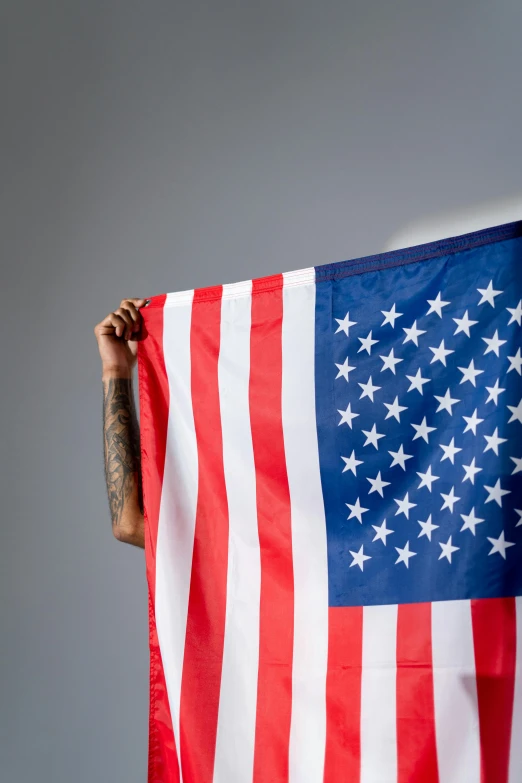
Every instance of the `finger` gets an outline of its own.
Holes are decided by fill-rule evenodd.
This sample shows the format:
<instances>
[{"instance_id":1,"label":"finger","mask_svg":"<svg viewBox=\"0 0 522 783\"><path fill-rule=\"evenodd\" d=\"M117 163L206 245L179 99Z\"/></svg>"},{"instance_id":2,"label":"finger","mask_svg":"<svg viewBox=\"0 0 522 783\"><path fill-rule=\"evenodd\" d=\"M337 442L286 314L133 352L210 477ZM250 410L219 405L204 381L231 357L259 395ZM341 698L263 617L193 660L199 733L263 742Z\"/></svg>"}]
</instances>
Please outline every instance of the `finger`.
<instances>
[{"instance_id":1,"label":"finger","mask_svg":"<svg viewBox=\"0 0 522 783\"><path fill-rule=\"evenodd\" d=\"M101 333L107 333L107 329L111 329L123 323L122 319L119 319L114 312L108 314L103 320L96 325L95 330Z\"/></svg>"},{"instance_id":2,"label":"finger","mask_svg":"<svg viewBox=\"0 0 522 783\"><path fill-rule=\"evenodd\" d=\"M127 326L123 318L120 317L114 312L108 315L94 327L94 331L97 337L112 335L120 337L122 336Z\"/></svg>"},{"instance_id":3,"label":"finger","mask_svg":"<svg viewBox=\"0 0 522 783\"><path fill-rule=\"evenodd\" d=\"M133 320L128 310L124 308L120 307L115 311L115 314L124 320L126 327L125 325L124 336L127 340L132 331L133 324Z\"/></svg>"},{"instance_id":4,"label":"finger","mask_svg":"<svg viewBox=\"0 0 522 783\"><path fill-rule=\"evenodd\" d=\"M130 302L137 308L144 306L148 301L149 303L150 299L144 298L127 298L123 300L119 306L123 306Z\"/></svg>"},{"instance_id":5,"label":"finger","mask_svg":"<svg viewBox=\"0 0 522 783\"><path fill-rule=\"evenodd\" d=\"M132 320L132 324L131 331L134 332L139 330L141 323L141 315L136 307L131 300L123 300L121 308L128 312Z\"/></svg>"},{"instance_id":6,"label":"finger","mask_svg":"<svg viewBox=\"0 0 522 783\"><path fill-rule=\"evenodd\" d=\"M123 300L120 306L123 310L124 309L128 310L134 320L138 317L139 313L138 309L132 300Z\"/></svg>"},{"instance_id":7,"label":"finger","mask_svg":"<svg viewBox=\"0 0 522 783\"><path fill-rule=\"evenodd\" d=\"M126 328L126 321L114 312L108 315L104 320L101 325L107 327L113 327L115 333L117 337L122 337L124 333Z\"/></svg>"},{"instance_id":8,"label":"finger","mask_svg":"<svg viewBox=\"0 0 522 783\"><path fill-rule=\"evenodd\" d=\"M127 339L132 339L132 334L140 331L142 318L139 308L146 305L150 302L150 299L140 298L127 298L122 301L120 306L128 310L133 318L133 327Z\"/></svg>"}]
</instances>

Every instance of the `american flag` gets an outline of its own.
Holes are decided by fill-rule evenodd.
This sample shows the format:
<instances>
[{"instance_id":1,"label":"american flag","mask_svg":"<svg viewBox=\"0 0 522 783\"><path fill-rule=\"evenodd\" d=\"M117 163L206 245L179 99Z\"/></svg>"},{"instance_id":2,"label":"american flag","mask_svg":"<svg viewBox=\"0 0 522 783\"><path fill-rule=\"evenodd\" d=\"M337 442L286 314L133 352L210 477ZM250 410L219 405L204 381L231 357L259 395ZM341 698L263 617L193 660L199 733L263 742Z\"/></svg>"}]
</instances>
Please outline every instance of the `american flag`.
<instances>
[{"instance_id":1,"label":"american flag","mask_svg":"<svg viewBox=\"0 0 522 783\"><path fill-rule=\"evenodd\" d=\"M150 694L149 783L521 783L522 767L522 221L409 248L240 283L155 296L143 311L144 335L138 354L141 438L150 616Z\"/></svg>"}]
</instances>

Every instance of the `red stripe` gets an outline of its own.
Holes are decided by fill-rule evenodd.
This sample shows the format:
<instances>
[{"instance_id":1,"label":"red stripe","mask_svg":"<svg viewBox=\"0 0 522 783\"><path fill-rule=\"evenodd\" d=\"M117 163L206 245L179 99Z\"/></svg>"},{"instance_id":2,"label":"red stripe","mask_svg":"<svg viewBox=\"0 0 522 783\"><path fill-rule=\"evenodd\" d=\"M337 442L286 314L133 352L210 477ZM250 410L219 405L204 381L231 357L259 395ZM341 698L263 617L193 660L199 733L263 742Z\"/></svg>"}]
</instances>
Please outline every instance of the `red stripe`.
<instances>
[{"instance_id":1,"label":"red stripe","mask_svg":"<svg viewBox=\"0 0 522 783\"><path fill-rule=\"evenodd\" d=\"M222 287L215 289L215 298L209 299L209 290L195 292L192 310L191 333L191 389L198 457L198 491L195 526L195 533L180 700L180 737L183 783L211 783L213 775L224 640L228 547L228 508L225 485L218 379L218 363L220 340L221 298Z\"/></svg>"},{"instance_id":2,"label":"red stripe","mask_svg":"<svg viewBox=\"0 0 522 783\"><path fill-rule=\"evenodd\" d=\"M508 783L509 758L514 695L516 659L516 603L514 598L500 598L475 600L471 602L481 745L481 783Z\"/></svg>"},{"instance_id":3,"label":"red stripe","mask_svg":"<svg viewBox=\"0 0 522 783\"><path fill-rule=\"evenodd\" d=\"M257 281L253 281L251 343L251 369L249 393L251 425L256 476L257 507L261 565L260 615L260 640L253 783L283 783L288 780L288 760L292 686L293 625L293 576L291 534L290 499L284 449L281 403L282 375L282 275L273 279L280 287L266 292Z\"/></svg>"},{"instance_id":4,"label":"red stripe","mask_svg":"<svg viewBox=\"0 0 522 783\"><path fill-rule=\"evenodd\" d=\"M326 705L327 715L325 764L324 783L337 783L344 781L356 783L360 780L361 758L360 724L361 708L362 639L363 635L363 607L329 607L328 650L328 663L326 687Z\"/></svg>"},{"instance_id":5,"label":"red stripe","mask_svg":"<svg viewBox=\"0 0 522 783\"><path fill-rule=\"evenodd\" d=\"M435 725L433 671L431 629L431 603L426 603L399 605L397 627L397 679L396 684L398 783L438 783L438 770Z\"/></svg>"},{"instance_id":6,"label":"red stripe","mask_svg":"<svg viewBox=\"0 0 522 783\"><path fill-rule=\"evenodd\" d=\"M145 339L138 341L138 370L140 413L140 437L145 530L145 554L149 601L150 696L149 710L148 783L179 783L179 768L164 673L156 628L154 612L157 538L160 504L164 470L169 408L169 388L163 353L163 320L166 295L154 297L150 305L140 310L143 320L142 332Z\"/></svg>"}]
</instances>

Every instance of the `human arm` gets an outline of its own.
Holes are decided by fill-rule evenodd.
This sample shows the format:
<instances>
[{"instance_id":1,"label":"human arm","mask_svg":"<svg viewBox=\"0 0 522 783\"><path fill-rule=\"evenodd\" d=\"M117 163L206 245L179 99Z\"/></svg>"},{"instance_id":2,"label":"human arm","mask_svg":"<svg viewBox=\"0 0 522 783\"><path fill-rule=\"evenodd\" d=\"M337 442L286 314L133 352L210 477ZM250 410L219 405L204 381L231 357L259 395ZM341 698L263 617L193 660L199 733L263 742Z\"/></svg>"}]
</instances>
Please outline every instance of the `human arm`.
<instances>
[{"instance_id":1,"label":"human arm","mask_svg":"<svg viewBox=\"0 0 522 783\"><path fill-rule=\"evenodd\" d=\"M139 431L133 388L133 371L137 357L137 340L130 337L139 337L141 322L140 308L148 300L142 299L123 299L119 308L111 313L94 328L102 361L103 413L103 445L105 474L113 534L117 540L144 548L144 526Z\"/></svg>"}]
</instances>

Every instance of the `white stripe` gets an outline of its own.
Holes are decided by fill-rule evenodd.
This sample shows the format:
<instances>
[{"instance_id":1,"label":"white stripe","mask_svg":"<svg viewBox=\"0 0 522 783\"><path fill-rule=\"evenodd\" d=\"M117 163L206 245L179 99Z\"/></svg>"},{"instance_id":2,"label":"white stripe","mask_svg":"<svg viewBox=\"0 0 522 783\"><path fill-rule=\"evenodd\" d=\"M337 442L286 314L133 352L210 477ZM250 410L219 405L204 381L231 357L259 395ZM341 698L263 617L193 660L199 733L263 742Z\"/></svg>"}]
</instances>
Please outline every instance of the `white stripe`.
<instances>
[{"instance_id":1,"label":"white stripe","mask_svg":"<svg viewBox=\"0 0 522 783\"><path fill-rule=\"evenodd\" d=\"M169 386L169 414L164 475L160 507L156 557L156 587L155 608L158 637L163 663L178 757L180 748L180 696L195 525L198 476L198 458L191 397L191 372L190 349L191 304L164 310L163 350Z\"/></svg>"},{"instance_id":2,"label":"white stripe","mask_svg":"<svg viewBox=\"0 0 522 783\"><path fill-rule=\"evenodd\" d=\"M257 521L255 468L250 427L249 404L251 297L231 298L225 285L221 311L221 334L218 370L224 466L229 515L229 538L225 635L213 783L243 783L252 779L254 752L259 646L259 618L261 569Z\"/></svg>"},{"instance_id":3,"label":"white stripe","mask_svg":"<svg viewBox=\"0 0 522 783\"><path fill-rule=\"evenodd\" d=\"M223 285L222 296L222 301L239 297L248 297L249 302L251 302L252 280L248 280L246 281L242 281L230 284Z\"/></svg>"},{"instance_id":4,"label":"white stripe","mask_svg":"<svg viewBox=\"0 0 522 783\"><path fill-rule=\"evenodd\" d=\"M327 554L325 516L321 484L315 412L315 283L288 289L286 277L283 291L282 360L282 415L285 450L291 505L291 520L294 579L294 624L292 710L289 755L289 783L323 783L326 725L326 681L328 642L328 599Z\"/></svg>"},{"instance_id":5,"label":"white stripe","mask_svg":"<svg viewBox=\"0 0 522 783\"><path fill-rule=\"evenodd\" d=\"M191 306L193 299L194 293L194 289L183 291L168 293L165 300L164 307L165 308L182 305L183 306Z\"/></svg>"},{"instance_id":6,"label":"white stripe","mask_svg":"<svg viewBox=\"0 0 522 783\"><path fill-rule=\"evenodd\" d=\"M477 783L481 778L479 722L471 607L470 600L437 602L432 604L432 648L436 737L439 777L439 783Z\"/></svg>"},{"instance_id":7,"label":"white stripe","mask_svg":"<svg viewBox=\"0 0 522 783\"><path fill-rule=\"evenodd\" d=\"M522 597L516 597L516 622L517 626L516 637L516 663L515 684L513 718L512 724L510 758L509 779L509 783L519 783L522 779Z\"/></svg>"},{"instance_id":8,"label":"white stripe","mask_svg":"<svg viewBox=\"0 0 522 783\"><path fill-rule=\"evenodd\" d=\"M307 286L311 283L315 283L315 267L310 267L284 273L284 285L285 289L291 286L296 286L303 285Z\"/></svg>"},{"instance_id":9,"label":"white stripe","mask_svg":"<svg viewBox=\"0 0 522 783\"><path fill-rule=\"evenodd\" d=\"M382 606L365 606L363 610L363 636L361 690L361 783L394 783L397 777L396 716L396 649L398 608L396 604Z\"/></svg>"}]
</instances>

